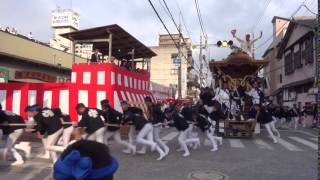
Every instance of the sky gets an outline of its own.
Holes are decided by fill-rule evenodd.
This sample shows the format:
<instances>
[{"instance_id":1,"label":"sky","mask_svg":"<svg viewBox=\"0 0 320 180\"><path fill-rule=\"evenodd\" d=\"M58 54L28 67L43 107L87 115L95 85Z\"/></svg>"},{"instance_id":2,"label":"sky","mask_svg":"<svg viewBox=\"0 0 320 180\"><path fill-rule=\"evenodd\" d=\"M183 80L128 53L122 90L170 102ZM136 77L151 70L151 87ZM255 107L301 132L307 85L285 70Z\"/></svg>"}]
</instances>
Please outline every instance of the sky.
<instances>
[{"instance_id":1,"label":"sky","mask_svg":"<svg viewBox=\"0 0 320 180\"><path fill-rule=\"evenodd\" d=\"M0 25L3 27L8 26L17 28L19 33L27 35L31 31L35 39L48 42L54 32L50 26L51 20L51 11L58 6L62 8L72 8L80 14L80 29L106 25L111 24L118 24L146 45L151 46L157 45L158 41L158 35L166 32L147 0L46 0L0 0ZM208 35L208 43L215 43L219 40L231 40L232 38L230 31L237 28L237 33L240 37L244 37L246 33L250 33L254 32L257 36L263 30L263 38L257 42L257 47L272 35L272 26L271 21L274 16L280 16L289 18L298 7L304 1L307 6L315 12L317 12L317 0L198 0L206 35ZM183 24L179 15L180 10L186 25L182 25L182 30L185 37L190 37L193 44L199 44L200 34L200 27L196 10L194 0L166 0L167 3L176 21ZM177 33L176 28L160 4L161 0L152 0L155 7L169 29L170 33ZM207 58L219 60L228 55L231 50L224 48L210 47L207 53ZM260 48L256 50L256 54L259 59L271 42L272 41L268 41ZM296 14L306 16L311 14L303 8ZM195 55L195 59L198 51L198 49L194 49ZM258 20L261 16L261 21ZM254 30L251 29L255 26Z\"/></svg>"}]
</instances>

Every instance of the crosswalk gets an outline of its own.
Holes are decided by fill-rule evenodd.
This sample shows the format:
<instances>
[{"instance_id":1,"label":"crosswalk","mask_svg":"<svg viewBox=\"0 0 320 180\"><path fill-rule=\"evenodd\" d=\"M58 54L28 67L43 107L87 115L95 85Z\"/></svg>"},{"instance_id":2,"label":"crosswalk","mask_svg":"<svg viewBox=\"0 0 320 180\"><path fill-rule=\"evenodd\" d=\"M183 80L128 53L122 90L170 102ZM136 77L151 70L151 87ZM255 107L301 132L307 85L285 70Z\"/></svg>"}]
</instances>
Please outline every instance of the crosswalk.
<instances>
[{"instance_id":1,"label":"crosswalk","mask_svg":"<svg viewBox=\"0 0 320 180\"><path fill-rule=\"evenodd\" d=\"M303 133L306 135L308 134L308 136L300 137L291 135L286 137L278 138L278 143L273 143L272 139L267 137L262 136L251 138L253 139L232 139L226 138L223 140L224 144L222 148L229 148L242 149L254 147L258 149L265 150L272 150L282 149L293 152L299 152L307 150L317 150L318 148L318 139L314 137L314 135L310 133ZM162 140L168 143L168 142L173 140L178 136L178 132L169 132L169 133L162 136ZM204 146L211 146L211 142L207 139L205 138L204 142Z\"/></svg>"}]
</instances>

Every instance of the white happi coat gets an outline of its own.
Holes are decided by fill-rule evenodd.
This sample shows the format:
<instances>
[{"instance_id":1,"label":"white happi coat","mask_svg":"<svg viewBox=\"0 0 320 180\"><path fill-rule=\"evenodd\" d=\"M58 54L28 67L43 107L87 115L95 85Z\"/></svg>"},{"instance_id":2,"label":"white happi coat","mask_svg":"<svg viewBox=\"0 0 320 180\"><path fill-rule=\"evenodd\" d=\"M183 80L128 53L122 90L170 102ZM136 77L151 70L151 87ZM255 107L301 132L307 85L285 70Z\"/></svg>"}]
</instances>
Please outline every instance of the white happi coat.
<instances>
[{"instance_id":1,"label":"white happi coat","mask_svg":"<svg viewBox=\"0 0 320 180\"><path fill-rule=\"evenodd\" d=\"M252 100L254 104L260 104L260 97L257 90L253 88L248 92L245 93L253 98L253 100Z\"/></svg>"}]
</instances>

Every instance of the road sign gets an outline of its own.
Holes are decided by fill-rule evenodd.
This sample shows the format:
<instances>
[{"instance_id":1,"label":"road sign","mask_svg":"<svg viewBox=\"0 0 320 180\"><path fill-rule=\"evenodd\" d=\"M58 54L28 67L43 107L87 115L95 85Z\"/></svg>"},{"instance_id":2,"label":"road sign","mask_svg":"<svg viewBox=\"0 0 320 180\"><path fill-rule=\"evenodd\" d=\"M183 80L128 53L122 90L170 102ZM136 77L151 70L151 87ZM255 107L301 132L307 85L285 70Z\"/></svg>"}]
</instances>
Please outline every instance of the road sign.
<instances>
[{"instance_id":1,"label":"road sign","mask_svg":"<svg viewBox=\"0 0 320 180\"><path fill-rule=\"evenodd\" d=\"M177 58L179 57L173 59L173 64L181 64L181 58Z\"/></svg>"}]
</instances>

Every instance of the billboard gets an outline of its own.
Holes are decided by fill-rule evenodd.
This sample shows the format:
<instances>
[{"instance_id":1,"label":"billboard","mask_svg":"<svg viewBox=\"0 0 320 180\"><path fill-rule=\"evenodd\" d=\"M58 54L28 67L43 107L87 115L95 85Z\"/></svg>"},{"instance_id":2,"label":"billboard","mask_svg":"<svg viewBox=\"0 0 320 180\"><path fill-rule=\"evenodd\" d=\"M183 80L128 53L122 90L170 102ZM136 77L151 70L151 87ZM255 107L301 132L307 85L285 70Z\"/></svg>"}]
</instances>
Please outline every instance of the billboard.
<instances>
[{"instance_id":1,"label":"billboard","mask_svg":"<svg viewBox=\"0 0 320 180\"><path fill-rule=\"evenodd\" d=\"M78 30L79 28L79 15L75 12L72 10L63 10L60 9L52 11L52 17L51 26L54 27L72 27Z\"/></svg>"}]
</instances>

